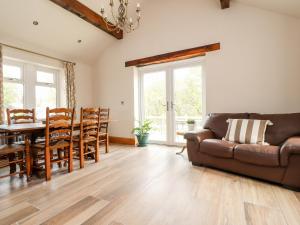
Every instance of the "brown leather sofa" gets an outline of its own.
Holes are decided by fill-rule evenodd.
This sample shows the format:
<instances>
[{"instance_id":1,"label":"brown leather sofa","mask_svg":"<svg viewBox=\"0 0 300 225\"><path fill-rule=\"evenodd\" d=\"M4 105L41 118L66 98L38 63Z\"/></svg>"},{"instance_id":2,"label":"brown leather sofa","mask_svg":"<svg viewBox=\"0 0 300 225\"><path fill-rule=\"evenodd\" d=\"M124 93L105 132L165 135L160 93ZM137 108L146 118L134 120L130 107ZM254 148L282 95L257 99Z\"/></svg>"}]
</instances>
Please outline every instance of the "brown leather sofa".
<instances>
[{"instance_id":1,"label":"brown leather sofa","mask_svg":"<svg viewBox=\"0 0 300 225\"><path fill-rule=\"evenodd\" d=\"M288 114L271 114L241 113L237 114L225 113L215 113L209 115L204 125L204 129L198 132L186 133L188 156L193 165L202 166L206 166L220 169L245 175L281 184L291 189L300 190L300 113ZM272 121L273 126L268 126L266 133L266 141L271 145L258 145L233 143L222 140L226 133L228 125L227 118L240 119L253 119L268 120Z\"/></svg>"}]
</instances>

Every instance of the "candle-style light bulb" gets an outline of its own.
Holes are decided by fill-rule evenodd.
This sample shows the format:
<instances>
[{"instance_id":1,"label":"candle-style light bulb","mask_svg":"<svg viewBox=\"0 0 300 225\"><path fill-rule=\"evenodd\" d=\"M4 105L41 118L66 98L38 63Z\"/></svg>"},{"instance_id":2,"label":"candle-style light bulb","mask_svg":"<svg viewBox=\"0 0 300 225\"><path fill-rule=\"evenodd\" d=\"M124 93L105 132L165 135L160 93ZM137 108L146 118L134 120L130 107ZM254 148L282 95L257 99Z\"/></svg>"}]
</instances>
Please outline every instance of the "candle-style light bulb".
<instances>
[{"instance_id":1,"label":"candle-style light bulb","mask_svg":"<svg viewBox=\"0 0 300 225\"><path fill-rule=\"evenodd\" d=\"M105 10L102 6L100 11L103 16L105 12Z\"/></svg>"},{"instance_id":2,"label":"candle-style light bulb","mask_svg":"<svg viewBox=\"0 0 300 225\"><path fill-rule=\"evenodd\" d=\"M133 19L131 18L129 18L129 23L132 24L133 24Z\"/></svg>"}]
</instances>

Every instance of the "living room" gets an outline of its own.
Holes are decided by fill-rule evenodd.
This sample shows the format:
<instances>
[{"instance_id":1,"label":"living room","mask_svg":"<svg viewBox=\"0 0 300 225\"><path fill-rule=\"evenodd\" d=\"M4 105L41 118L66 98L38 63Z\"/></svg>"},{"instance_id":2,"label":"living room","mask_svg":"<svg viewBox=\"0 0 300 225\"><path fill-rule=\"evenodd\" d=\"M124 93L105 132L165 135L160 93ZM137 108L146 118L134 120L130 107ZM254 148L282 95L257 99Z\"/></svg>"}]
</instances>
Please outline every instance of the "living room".
<instances>
[{"instance_id":1,"label":"living room","mask_svg":"<svg viewBox=\"0 0 300 225\"><path fill-rule=\"evenodd\" d=\"M189 224L246 224L300 224L300 103L300 66L300 2L296 0L163 0L26 0L0 0L0 128L1 134L0 163L0 224ZM16 123L16 119L32 119L30 123ZM85 120L93 120L97 128L85 124ZM51 119L65 123L53 126ZM66 142L57 147L57 137ZM18 111L18 116L9 116Z\"/></svg>"}]
</instances>

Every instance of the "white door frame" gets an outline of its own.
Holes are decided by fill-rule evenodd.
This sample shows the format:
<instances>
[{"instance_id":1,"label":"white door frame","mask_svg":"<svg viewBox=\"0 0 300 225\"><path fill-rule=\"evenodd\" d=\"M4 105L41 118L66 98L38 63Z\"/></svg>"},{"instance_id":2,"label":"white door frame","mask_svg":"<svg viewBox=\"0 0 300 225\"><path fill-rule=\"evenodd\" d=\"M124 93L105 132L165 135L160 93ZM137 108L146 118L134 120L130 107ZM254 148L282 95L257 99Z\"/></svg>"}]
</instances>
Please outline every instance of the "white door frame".
<instances>
[{"instance_id":1,"label":"white door frame","mask_svg":"<svg viewBox=\"0 0 300 225\"><path fill-rule=\"evenodd\" d=\"M168 63L149 66L143 67L138 68L138 74L139 90L138 88L139 96L139 120L144 122L144 89L143 82L144 74L146 73L164 71L166 72L166 98L167 106L168 110L166 110L167 128L167 134L166 141L151 141L149 142L157 144L178 145L182 145L182 143L176 143L175 130L175 111L173 108L172 103L174 103L174 87L173 70L184 67L189 67L202 65L202 92L203 90L202 98L203 110L202 115L204 119L206 112L206 84L204 64L204 57L199 57L191 59Z\"/></svg>"}]
</instances>

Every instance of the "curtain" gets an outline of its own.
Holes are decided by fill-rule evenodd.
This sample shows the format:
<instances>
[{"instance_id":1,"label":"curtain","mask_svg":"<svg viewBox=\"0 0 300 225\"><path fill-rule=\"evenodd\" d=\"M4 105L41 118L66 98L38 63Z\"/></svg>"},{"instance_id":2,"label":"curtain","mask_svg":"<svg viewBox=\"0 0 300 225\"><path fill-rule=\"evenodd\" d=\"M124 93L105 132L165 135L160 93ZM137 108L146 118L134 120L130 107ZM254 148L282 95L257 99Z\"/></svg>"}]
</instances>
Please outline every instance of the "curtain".
<instances>
[{"instance_id":1,"label":"curtain","mask_svg":"<svg viewBox=\"0 0 300 225\"><path fill-rule=\"evenodd\" d=\"M2 49L2 45L0 45L0 124L3 124L4 122L4 98L3 81L3 58Z\"/></svg>"},{"instance_id":2,"label":"curtain","mask_svg":"<svg viewBox=\"0 0 300 225\"><path fill-rule=\"evenodd\" d=\"M64 64L65 74L66 94L67 106L69 108L76 108L75 88L75 79L74 64L72 63L66 63Z\"/></svg>"}]
</instances>

